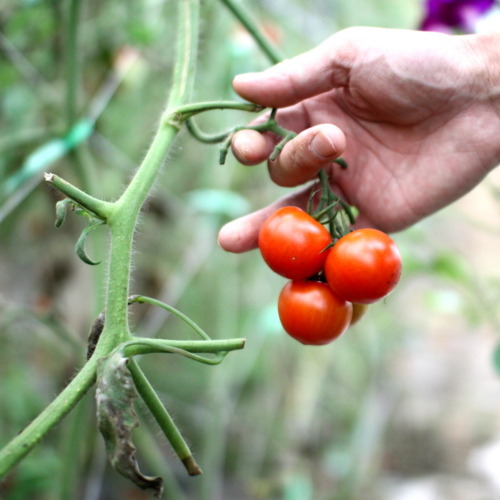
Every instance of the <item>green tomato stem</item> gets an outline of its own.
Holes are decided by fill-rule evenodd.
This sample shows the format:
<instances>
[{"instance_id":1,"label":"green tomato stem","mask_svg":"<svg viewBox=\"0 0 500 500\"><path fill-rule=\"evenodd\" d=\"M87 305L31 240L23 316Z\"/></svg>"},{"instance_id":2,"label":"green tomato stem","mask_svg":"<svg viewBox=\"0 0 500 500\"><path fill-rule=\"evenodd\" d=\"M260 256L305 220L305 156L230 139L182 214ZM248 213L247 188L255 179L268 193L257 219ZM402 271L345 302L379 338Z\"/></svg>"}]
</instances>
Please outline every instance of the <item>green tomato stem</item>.
<instances>
[{"instance_id":1,"label":"green tomato stem","mask_svg":"<svg viewBox=\"0 0 500 500\"><path fill-rule=\"evenodd\" d=\"M183 321L195 331L199 336L205 340L211 340L207 333L195 322L190 318L180 311L175 308L156 299L144 296L137 295L129 298L129 303L148 303L159 307L173 314Z\"/></svg>"},{"instance_id":2,"label":"green tomato stem","mask_svg":"<svg viewBox=\"0 0 500 500\"><path fill-rule=\"evenodd\" d=\"M185 341L181 340L152 339L146 338L135 338L126 342L118 347L127 357L144 354L169 352L174 353L208 353L217 354L226 353L231 351L243 349L247 339L242 338L207 340L189 340Z\"/></svg>"},{"instance_id":3,"label":"green tomato stem","mask_svg":"<svg viewBox=\"0 0 500 500\"><path fill-rule=\"evenodd\" d=\"M132 253L133 236L140 211L159 172L166 156L180 128L178 108L184 105L189 99L194 78L194 74L198 36L199 0L179 0L179 21L176 60L172 89L157 131L147 153L132 180L119 199L114 204L114 211L108 219L112 239L109 266L109 277L106 304L106 322L98 344L94 355L106 355L118 344L131 338L128 319L128 303Z\"/></svg>"},{"instance_id":4,"label":"green tomato stem","mask_svg":"<svg viewBox=\"0 0 500 500\"><path fill-rule=\"evenodd\" d=\"M15 465L43 438L45 434L65 416L78 402L95 382L96 374L97 358L94 358L87 362L65 389L26 427L15 437L0 450L0 478L4 477L9 470Z\"/></svg>"},{"instance_id":5,"label":"green tomato stem","mask_svg":"<svg viewBox=\"0 0 500 500\"><path fill-rule=\"evenodd\" d=\"M192 103L181 106L175 111L179 114L182 121L195 115L205 112L215 110L236 110L250 112L259 112L265 109L263 106L253 103L232 101L205 101L207 102Z\"/></svg>"},{"instance_id":6,"label":"green tomato stem","mask_svg":"<svg viewBox=\"0 0 500 500\"><path fill-rule=\"evenodd\" d=\"M203 472L193 457L191 451L169 413L164 406L153 388L135 360L129 357L127 364L134 381L137 390L146 404L174 450L185 467L189 475L198 475Z\"/></svg>"},{"instance_id":7,"label":"green tomato stem","mask_svg":"<svg viewBox=\"0 0 500 500\"><path fill-rule=\"evenodd\" d=\"M259 28L258 25L248 12L243 8L241 4L237 3L232 0L221 0L222 2L244 26L271 62L275 64L284 59L284 56L278 48L273 44L270 41Z\"/></svg>"},{"instance_id":8,"label":"green tomato stem","mask_svg":"<svg viewBox=\"0 0 500 500\"><path fill-rule=\"evenodd\" d=\"M128 322L128 304L132 241L139 213L168 150L179 129L176 119L178 115L175 110L187 102L193 79L198 30L199 0L180 0L180 22L176 64L171 94L157 132L145 158L132 181L118 202L110 203L98 200L53 174L46 174L46 180L86 209L108 222L111 234L111 244L106 301L106 322L94 354L70 383L32 422L0 451L0 477L2 477L17 463L42 439L44 435L68 413L95 382L97 360L107 355L118 345L131 338Z\"/></svg>"},{"instance_id":9,"label":"green tomato stem","mask_svg":"<svg viewBox=\"0 0 500 500\"><path fill-rule=\"evenodd\" d=\"M52 173L46 173L45 178L46 182L53 186L73 200L81 206L94 214L98 218L105 220L110 216L114 209L113 204L96 198L90 195L58 176Z\"/></svg>"}]
</instances>

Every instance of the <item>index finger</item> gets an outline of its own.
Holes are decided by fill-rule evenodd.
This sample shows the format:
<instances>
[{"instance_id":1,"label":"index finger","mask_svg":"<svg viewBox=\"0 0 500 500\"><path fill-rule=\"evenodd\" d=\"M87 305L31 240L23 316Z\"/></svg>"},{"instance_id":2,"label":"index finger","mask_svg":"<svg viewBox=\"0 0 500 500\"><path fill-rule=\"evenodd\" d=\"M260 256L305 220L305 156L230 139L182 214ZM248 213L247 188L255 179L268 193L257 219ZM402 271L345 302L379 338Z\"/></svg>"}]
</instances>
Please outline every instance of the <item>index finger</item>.
<instances>
[{"instance_id":1,"label":"index finger","mask_svg":"<svg viewBox=\"0 0 500 500\"><path fill-rule=\"evenodd\" d=\"M241 74L236 76L233 81L234 90L245 99L269 107L282 107L289 106L332 89L348 85L349 74L355 54L351 44L343 41L345 37L340 32L309 51L282 62L262 72Z\"/></svg>"}]
</instances>

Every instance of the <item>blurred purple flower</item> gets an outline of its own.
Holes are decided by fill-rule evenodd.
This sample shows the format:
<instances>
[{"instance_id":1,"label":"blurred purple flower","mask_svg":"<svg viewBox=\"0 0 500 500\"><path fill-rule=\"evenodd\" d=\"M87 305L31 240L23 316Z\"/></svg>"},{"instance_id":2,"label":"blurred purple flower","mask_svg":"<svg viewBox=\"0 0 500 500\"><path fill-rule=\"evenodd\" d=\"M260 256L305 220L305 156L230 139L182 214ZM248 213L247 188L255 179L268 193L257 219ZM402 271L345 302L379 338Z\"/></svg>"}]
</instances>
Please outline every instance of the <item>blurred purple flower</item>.
<instances>
[{"instance_id":1,"label":"blurred purple flower","mask_svg":"<svg viewBox=\"0 0 500 500\"><path fill-rule=\"evenodd\" d=\"M420 29L428 31L452 32L458 30L468 33L474 32L475 22L494 6L496 0L426 0L426 14L420 25Z\"/></svg>"}]
</instances>

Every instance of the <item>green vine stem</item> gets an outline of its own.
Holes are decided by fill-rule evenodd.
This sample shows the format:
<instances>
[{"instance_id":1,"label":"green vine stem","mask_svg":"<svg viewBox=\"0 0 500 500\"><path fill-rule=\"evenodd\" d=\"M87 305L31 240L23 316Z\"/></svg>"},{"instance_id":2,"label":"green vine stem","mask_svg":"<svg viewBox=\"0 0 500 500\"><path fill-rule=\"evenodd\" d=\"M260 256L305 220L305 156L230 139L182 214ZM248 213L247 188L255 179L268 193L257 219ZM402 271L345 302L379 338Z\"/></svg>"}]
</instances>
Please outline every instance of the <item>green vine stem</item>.
<instances>
[{"instance_id":1,"label":"green vine stem","mask_svg":"<svg viewBox=\"0 0 500 500\"><path fill-rule=\"evenodd\" d=\"M246 10L238 3L233 0L220 0L226 6L248 31L259 46L269 59L269 60L275 64L284 59L284 55L280 51L263 33L259 28L257 24Z\"/></svg>"},{"instance_id":2,"label":"green vine stem","mask_svg":"<svg viewBox=\"0 0 500 500\"><path fill-rule=\"evenodd\" d=\"M132 245L133 236L140 210L158 173L168 150L182 123L178 108L185 105L189 97L193 78L198 32L199 0L179 0L180 9L176 63L171 93L154 139L143 161L131 182L119 200L112 204L98 200L50 173L47 180L53 185L94 213L105 218L110 228L111 236L106 303L106 323L93 355L64 390L21 432L0 450L0 477L2 477L32 449L54 425L68 413L95 382L98 359L107 355L119 344L132 338L129 328L128 315L128 303Z\"/></svg>"},{"instance_id":3,"label":"green vine stem","mask_svg":"<svg viewBox=\"0 0 500 500\"><path fill-rule=\"evenodd\" d=\"M121 344L117 348L127 357L138 355L154 353L169 353L180 354L188 357L194 360L207 364L217 364L221 361L220 357L231 351L243 349L246 341L242 338L208 340L173 340L140 338L139 337ZM195 353L207 353L219 355L219 358L211 359L195 355Z\"/></svg>"},{"instance_id":4,"label":"green vine stem","mask_svg":"<svg viewBox=\"0 0 500 500\"><path fill-rule=\"evenodd\" d=\"M158 128L148 151L132 180L120 198L115 202L113 212L107 219L111 234L111 249L109 259L109 285L106 300L106 323L95 352L97 356L107 354L113 346L130 338L128 318L128 303L133 237L140 211L161 168L167 153L180 129L183 117L179 114L179 108L186 104L190 96L193 82L198 36L199 0L180 0L180 22L172 89Z\"/></svg>"},{"instance_id":5,"label":"green vine stem","mask_svg":"<svg viewBox=\"0 0 500 500\"><path fill-rule=\"evenodd\" d=\"M97 357L87 362L64 390L19 434L15 437L0 450L0 479L16 464L43 438L45 434L65 416L78 402L94 383L96 378Z\"/></svg>"},{"instance_id":6,"label":"green vine stem","mask_svg":"<svg viewBox=\"0 0 500 500\"><path fill-rule=\"evenodd\" d=\"M78 51L79 18L80 16L81 0L70 0L68 16L69 21L67 26L66 35L66 77L67 84L66 87L66 104L67 124L69 130L72 127L77 117L79 73L80 73Z\"/></svg>"},{"instance_id":7,"label":"green vine stem","mask_svg":"<svg viewBox=\"0 0 500 500\"><path fill-rule=\"evenodd\" d=\"M65 194L79 205L90 212L101 220L106 220L114 210L113 204L96 198L90 195L56 175L52 173L45 173L45 181L56 188L60 191Z\"/></svg>"},{"instance_id":8,"label":"green vine stem","mask_svg":"<svg viewBox=\"0 0 500 500\"><path fill-rule=\"evenodd\" d=\"M213 110L235 110L251 112L259 112L265 109L263 106L253 103L233 101L207 101L205 102L191 103L178 107L177 112L183 121L190 118L194 115Z\"/></svg>"},{"instance_id":9,"label":"green vine stem","mask_svg":"<svg viewBox=\"0 0 500 500\"><path fill-rule=\"evenodd\" d=\"M133 336L129 328L128 308L133 239L140 211L155 181L173 141L188 118L196 114L213 109L236 109L248 111L260 111L262 107L247 103L215 102L188 104L192 89L198 40L200 0L178 0L179 16L177 44L172 89L151 144L143 160L129 184L116 202L111 203L95 198L53 174L46 174L46 181L109 226L111 241L108 262L104 327L91 357L62 392L23 430L0 450L0 477L4 476L16 464L76 405L96 380L98 361L119 348L127 356L159 352L180 354L201 362L212 364L219 363L228 352L243 348L245 339L209 340L202 336L204 340L176 341L138 338ZM231 0L223 0L224 4L238 17L273 61L277 62L282 57L250 25L249 17ZM155 397L141 379L141 372L134 370L144 398L149 407L155 407ZM73 118L75 110L69 108L76 104L74 93L76 81L69 82L68 95L68 118ZM276 133L289 133L279 127L275 120L274 110L267 125L275 128ZM80 5L79 0L73 0L72 7L75 21ZM93 122L87 124L83 137L87 137L92 130ZM54 154L60 155L63 150L58 146ZM199 354L210 354L214 357L206 357ZM131 359L132 371L136 366Z\"/></svg>"},{"instance_id":10,"label":"green vine stem","mask_svg":"<svg viewBox=\"0 0 500 500\"><path fill-rule=\"evenodd\" d=\"M173 314L183 321L197 333L202 339L210 341L211 340L207 333L196 323L187 316L180 311L175 308L156 299L144 296L136 295L129 298L129 304L136 303L142 304L147 303L161 308Z\"/></svg>"},{"instance_id":11,"label":"green vine stem","mask_svg":"<svg viewBox=\"0 0 500 500\"><path fill-rule=\"evenodd\" d=\"M128 358L127 366L133 378L137 390L148 407L163 432L171 444L174 450L186 469L189 475L198 475L203 472L196 462L188 446L176 425L146 377L136 362L133 358Z\"/></svg>"}]
</instances>

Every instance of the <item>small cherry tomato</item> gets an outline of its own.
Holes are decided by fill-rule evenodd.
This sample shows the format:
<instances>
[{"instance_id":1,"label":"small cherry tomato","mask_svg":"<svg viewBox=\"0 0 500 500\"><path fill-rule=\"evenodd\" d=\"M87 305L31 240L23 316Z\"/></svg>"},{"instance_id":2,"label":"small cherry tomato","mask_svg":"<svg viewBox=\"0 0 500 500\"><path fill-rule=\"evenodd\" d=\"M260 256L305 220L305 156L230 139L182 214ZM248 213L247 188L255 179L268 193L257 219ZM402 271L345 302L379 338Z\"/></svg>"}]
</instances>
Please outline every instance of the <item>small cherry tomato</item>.
<instances>
[{"instance_id":1,"label":"small cherry tomato","mask_svg":"<svg viewBox=\"0 0 500 500\"><path fill-rule=\"evenodd\" d=\"M362 319L366 313L369 305L365 304L353 303L352 306L353 306L352 317L350 322L350 326L354 325L355 324Z\"/></svg>"},{"instance_id":2,"label":"small cherry tomato","mask_svg":"<svg viewBox=\"0 0 500 500\"><path fill-rule=\"evenodd\" d=\"M339 239L331 249L325 263L325 275L328 283L336 294L345 300L355 303L368 304L383 298L394 289L398 282L402 271L402 263L399 251L395 243L387 234L375 229L366 228L353 231Z\"/></svg>"},{"instance_id":3,"label":"small cherry tomato","mask_svg":"<svg viewBox=\"0 0 500 500\"><path fill-rule=\"evenodd\" d=\"M328 254L328 246L332 241L329 231L320 223L304 211L297 207L287 206L279 209L270 216L264 223L259 231L258 245L264 260L271 269L278 274L290 279L306 279L318 273L322 270Z\"/></svg>"},{"instance_id":4,"label":"small cherry tomato","mask_svg":"<svg viewBox=\"0 0 500 500\"><path fill-rule=\"evenodd\" d=\"M284 330L292 337L304 344L311 345L325 345L338 337L346 330L350 323L352 314L352 304L338 298L325 282L297 280L288 282L281 291L278 302L278 312Z\"/></svg>"}]
</instances>

